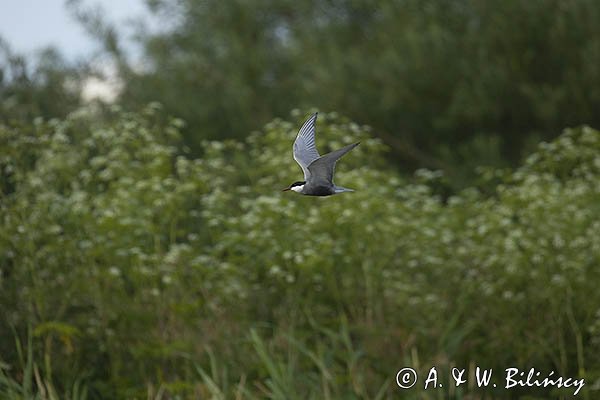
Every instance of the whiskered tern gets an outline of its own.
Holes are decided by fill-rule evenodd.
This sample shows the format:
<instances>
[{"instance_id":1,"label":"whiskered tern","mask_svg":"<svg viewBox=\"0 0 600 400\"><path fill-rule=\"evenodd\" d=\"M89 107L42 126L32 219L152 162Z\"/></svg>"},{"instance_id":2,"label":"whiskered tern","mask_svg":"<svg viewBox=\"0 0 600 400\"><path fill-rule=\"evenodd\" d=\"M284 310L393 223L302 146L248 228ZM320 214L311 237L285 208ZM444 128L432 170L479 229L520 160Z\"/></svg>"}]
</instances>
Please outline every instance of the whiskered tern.
<instances>
[{"instance_id":1,"label":"whiskered tern","mask_svg":"<svg viewBox=\"0 0 600 400\"><path fill-rule=\"evenodd\" d=\"M304 123L299 132L293 146L293 157L300 166L304 174L304 181L298 181L293 183L282 191L290 190L304 195L321 196L326 196L346 192L351 192L355 190L338 186L333 183L333 178L336 162L343 156L359 144L359 142L345 146L322 156L320 156L316 148L315 139L315 125L318 113L315 113Z\"/></svg>"}]
</instances>

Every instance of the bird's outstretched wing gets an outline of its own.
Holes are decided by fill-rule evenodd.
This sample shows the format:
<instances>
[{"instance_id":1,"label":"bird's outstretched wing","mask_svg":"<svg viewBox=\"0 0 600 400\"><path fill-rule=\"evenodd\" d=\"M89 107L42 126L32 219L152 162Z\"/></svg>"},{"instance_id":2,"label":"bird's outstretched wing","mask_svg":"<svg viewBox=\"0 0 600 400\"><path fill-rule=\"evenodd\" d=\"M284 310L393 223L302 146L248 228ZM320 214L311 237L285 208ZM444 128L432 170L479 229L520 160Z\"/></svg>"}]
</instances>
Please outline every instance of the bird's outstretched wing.
<instances>
[{"instance_id":1,"label":"bird's outstretched wing","mask_svg":"<svg viewBox=\"0 0 600 400\"><path fill-rule=\"evenodd\" d=\"M351 144L326 154L313 161L308 167L310 174L310 180L308 183L312 185L327 185L325 186L333 185L333 178L336 162L343 156L359 144L359 142Z\"/></svg>"},{"instance_id":2,"label":"bird's outstretched wing","mask_svg":"<svg viewBox=\"0 0 600 400\"><path fill-rule=\"evenodd\" d=\"M320 157L320 156L316 148L315 139L315 124L318 113L315 113L304 123L299 132L293 146L293 157L303 170L304 176L304 180L307 182L311 174L308 168L308 166Z\"/></svg>"}]
</instances>

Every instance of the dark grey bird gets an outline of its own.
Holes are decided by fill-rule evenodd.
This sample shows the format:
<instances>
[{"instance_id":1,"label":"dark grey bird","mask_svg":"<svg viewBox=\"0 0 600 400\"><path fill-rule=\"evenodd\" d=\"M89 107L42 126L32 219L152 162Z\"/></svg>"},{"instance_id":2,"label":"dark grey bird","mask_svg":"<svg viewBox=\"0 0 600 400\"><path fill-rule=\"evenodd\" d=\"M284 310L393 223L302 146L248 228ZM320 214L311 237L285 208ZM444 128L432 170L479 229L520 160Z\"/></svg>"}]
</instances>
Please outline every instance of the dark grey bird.
<instances>
[{"instance_id":1,"label":"dark grey bird","mask_svg":"<svg viewBox=\"0 0 600 400\"><path fill-rule=\"evenodd\" d=\"M318 113L315 113L304 123L299 132L293 146L293 157L300 166L304 174L304 181L298 181L293 183L282 191L290 190L304 195L321 196L327 196L347 192L351 192L355 190L335 185L333 181L333 177L336 163L340 158L359 144L359 142L345 146L322 156L320 156L316 148L315 141L315 125Z\"/></svg>"}]
</instances>

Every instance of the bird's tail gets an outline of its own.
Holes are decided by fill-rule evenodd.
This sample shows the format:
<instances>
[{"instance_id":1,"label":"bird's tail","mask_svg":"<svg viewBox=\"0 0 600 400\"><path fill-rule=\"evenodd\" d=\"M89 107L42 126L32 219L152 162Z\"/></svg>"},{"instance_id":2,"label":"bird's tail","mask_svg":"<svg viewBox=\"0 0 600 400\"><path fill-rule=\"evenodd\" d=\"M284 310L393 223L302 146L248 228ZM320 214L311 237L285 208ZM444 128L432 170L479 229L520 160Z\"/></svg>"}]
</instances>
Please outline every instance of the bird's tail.
<instances>
[{"instance_id":1,"label":"bird's tail","mask_svg":"<svg viewBox=\"0 0 600 400\"><path fill-rule=\"evenodd\" d=\"M334 190L336 194L347 192L354 192L354 189L351 189L343 187L336 186L335 185Z\"/></svg>"}]
</instances>

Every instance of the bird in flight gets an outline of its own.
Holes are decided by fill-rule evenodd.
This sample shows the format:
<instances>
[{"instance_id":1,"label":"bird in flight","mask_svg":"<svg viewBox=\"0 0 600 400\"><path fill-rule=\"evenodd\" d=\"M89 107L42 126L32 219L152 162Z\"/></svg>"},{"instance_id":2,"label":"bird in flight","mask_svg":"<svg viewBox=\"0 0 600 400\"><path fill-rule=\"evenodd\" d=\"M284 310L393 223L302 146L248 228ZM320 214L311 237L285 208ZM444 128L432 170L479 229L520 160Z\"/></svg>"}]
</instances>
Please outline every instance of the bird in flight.
<instances>
[{"instance_id":1,"label":"bird in flight","mask_svg":"<svg viewBox=\"0 0 600 400\"><path fill-rule=\"evenodd\" d=\"M293 183L282 191L290 190L304 195L321 196L327 196L347 192L351 192L355 190L338 186L333 183L333 178L336 162L343 156L359 144L359 142L345 146L322 156L320 156L316 148L315 141L315 124L318 113L314 113L302 126L293 145L293 157L300 166L304 174L304 181L298 181Z\"/></svg>"}]
</instances>

